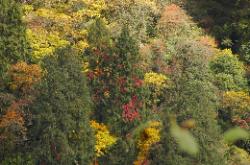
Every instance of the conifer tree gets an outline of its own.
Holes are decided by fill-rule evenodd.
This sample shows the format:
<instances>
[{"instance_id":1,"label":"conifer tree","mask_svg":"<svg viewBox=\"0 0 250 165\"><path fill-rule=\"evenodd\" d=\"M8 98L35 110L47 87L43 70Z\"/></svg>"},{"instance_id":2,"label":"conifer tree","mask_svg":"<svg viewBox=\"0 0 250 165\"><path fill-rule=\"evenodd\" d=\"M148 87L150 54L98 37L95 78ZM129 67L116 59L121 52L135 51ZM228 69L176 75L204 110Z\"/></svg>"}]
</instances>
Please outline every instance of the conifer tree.
<instances>
[{"instance_id":1,"label":"conifer tree","mask_svg":"<svg viewBox=\"0 0 250 165\"><path fill-rule=\"evenodd\" d=\"M121 164L133 164L133 162L136 158L136 151L135 144L126 137L131 131L138 123L137 119L139 119L141 107L141 99L139 93L142 88L140 83L141 83L140 77L137 70L135 65L138 59L138 46L136 42L130 34L128 28L124 27L120 35L117 39L115 44L113 56L114 60L112 65L113 77L112 77L115 81L116 86L114 86L114 102L111 114L108 118L107 121L109 125L112 125L112 129L120 138L107 155L106 155L100 160L106 164L112 164L116 165ZM135 85L137 81L138 85Z\"/></svg>"},{"instance_id":2,"label":"conifer tree","mask_svg":"<svg viewBox=\"0 0 250 165\"><path fill-rule=\"evenodd\" d=\"M132 164L137 155L135 152L135 145L128 141L127 137L126 137L139 122L140 115L142 107L142 99L143 95L142 80L140 79L142 76L138 70L136 65L138 62L139 49L138 45L129 32L128 28L124 27L120 35L117 39L111 39L108 34L109 33L104 23L101 19L97 19L90 29L88 41L91 47L84 52L89 58L89 63L90 69L88 73L89 80L91 87L92 98L95 105L95 112L94 116L99 122L103 122L109 126L110 126L112 132L120 138L107 154L100 158L99 157L100 162L104 162L104 164Z\"/></svg>"},{"instance_id":3,"label":"conifer tree","mask_svg":"<svg viewBox=\"0 0 250 165\"><path fill-rule=\"evenodd\" d=\"M69 48L58 50L57 51L54 56L51 56L44 59L44 67L47 73L46 74L41 85L41 93L32 107L33 119L33 123L30 132L34 157L37 164L88 164L94 152L92 132L89 125L90 101L85 79L83 73L81 73L81 65L75 52Z\"/></svg>"},{"instance_id":4,"label":"conifer tree","mask_svg":"<svg viewBox=\"0 0 250 165\"><path fill-rule=\"evenodd\" d=\"M28 103L28 99L24 97L23 93L12 88L10 86L14 87L15 86L10 75L10 70L21 63L26 64L25 62L20 62L19 64L16 62L23 61L27 61L29 53L28 52L28 44L25 37L26 33L26 27L22 20L22 11L21 4L19 0L0 0L0 96L0 128L0 141L1 145L0 158L0 165L17 164L29 164L28 161L30 160L24 152L26 148L25 146L26 138L26 120L23 110ZM22 73L29 70L25 67L20 67L17 71L22 80L28 78ZM17 78L17 83L24 84L28 82L22 81ZM34 72L30 73L27 75L32 77ZM34 68L32 70L39 74L39 70L33 70ZM31 89L33 84L28 85ZM30 77L29 82L33 81Z\"/></svg>"},{"instance_id":5,"label":"conifer tree","mask_svg":"<svg viewBox=\"0 0 250 165\"><path fill-rule=\"evenodd\" d=\"M85 55L88 59L89 66L87 74L88 75L89 83L91 94L95 109L94 117L100 122L106 122L107 116L109 116L110 108L112 104L112 101L114 97L113 92L115 85L114 81L112 81L113 76L112 75L113 73L111 69L113 62L114 58L112 56L113 52L112 41L109 35L109 31L108 31L107 27L102 19L98 18L89 28L89 33L88 38L89 48L85 50Z\"/></svg>"},{"instance_id":6,"label":"conifer tree","mask_svg":"<svg viewBox=\"0 0 250 165\"><path fill-rule=\"evenodd\" d=\"M22 21L22 14L20 2L17 0L0 0L0 21L1 19L0 26L0 60L0 76L2 77L7 68L9 64L13 64L17 62L19 60L27 60L27 43L25 35L26 31L25 25Z\"/></svg>"}]
</instances>

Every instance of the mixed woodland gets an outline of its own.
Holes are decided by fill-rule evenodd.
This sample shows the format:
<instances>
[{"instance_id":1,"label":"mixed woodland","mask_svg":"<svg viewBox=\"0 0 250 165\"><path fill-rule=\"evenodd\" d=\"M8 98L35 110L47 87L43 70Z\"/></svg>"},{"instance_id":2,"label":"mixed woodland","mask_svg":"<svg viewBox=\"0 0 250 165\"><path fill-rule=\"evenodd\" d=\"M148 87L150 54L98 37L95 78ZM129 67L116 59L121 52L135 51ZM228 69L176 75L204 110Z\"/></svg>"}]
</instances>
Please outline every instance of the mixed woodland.
<instances>
[{"instance_id":1,"label":"mixed woodland","mask_svg":"<svg viewBox=\"0 0 250 165\"><path fill-rule=\"evenodd\" d=\"M250 0L244 0L0 0L0 165L250 165L250 160Z\"/></svg>"}]
</instances>

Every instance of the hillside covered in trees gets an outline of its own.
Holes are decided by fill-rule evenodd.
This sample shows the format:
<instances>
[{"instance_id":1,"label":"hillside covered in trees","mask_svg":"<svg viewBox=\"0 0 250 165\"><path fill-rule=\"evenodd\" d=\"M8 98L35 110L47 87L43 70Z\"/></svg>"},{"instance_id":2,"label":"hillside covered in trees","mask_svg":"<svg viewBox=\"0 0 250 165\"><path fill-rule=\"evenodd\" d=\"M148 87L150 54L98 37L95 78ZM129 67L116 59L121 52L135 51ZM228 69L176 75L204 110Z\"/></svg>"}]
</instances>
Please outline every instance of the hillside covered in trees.
<instances>
[{"instance_id":1,"label":"hillside covered in trees","mask_svg":"<svg viewBox=\"0 0 250 165\"><path fill-rule=\"evenodd\" d=\"M250 165L250 0L244 0L0 0L0 165Z\"/></svg>"}]
</instances>

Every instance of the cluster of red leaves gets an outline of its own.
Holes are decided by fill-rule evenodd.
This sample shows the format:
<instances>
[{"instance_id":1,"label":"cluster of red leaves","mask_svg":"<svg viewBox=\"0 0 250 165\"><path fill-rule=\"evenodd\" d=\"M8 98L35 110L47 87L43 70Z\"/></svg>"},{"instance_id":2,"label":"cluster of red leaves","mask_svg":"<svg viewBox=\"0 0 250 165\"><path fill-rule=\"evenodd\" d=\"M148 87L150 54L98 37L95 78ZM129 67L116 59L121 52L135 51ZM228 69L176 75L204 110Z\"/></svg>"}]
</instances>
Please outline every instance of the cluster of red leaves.
<instances>
[{"instance_id":1,"label":"cluster of red leaves","mask_svg":"<svg viewBox=\"0 0 250 165\"><path fill-rule=\"evenodd\" d=\"M87 72L87 75L88 79L92 81L93 80L98 77L102 76L105 77L109 77L111 68L110 67L110 66L105 65L111 63L111 61L110 63L111 57L107 54L98 49L94 49L93 52L96 57L97 55L96 61L91 61L94 63L95 67L91 69L91 70Z\"/></svg>"},{"instance_id":2,"label":"cluster of red leaves","mask_svg":"<svg viewBox=\"0 0 250 165\"><path fill-rule=\"evenodd\" d=\"M245 119L233 119L232 122L236 125L244 129L249 129L250 117L249 117Z\"/></svg>"},{"instance_id":3,"label":"cluster of red leaves","mask_svg":"<svg viewBox=\"0 0 250 165\"><path fill-rule=\"evenodd\" d=\"M94 54L100 58L98 59L100 59L105 62L110 61L110 56L104 52L98 49L94 49Z\"/></svg>"},{"instance_id":4,"label":"cluster of red leaves","mask_svg":"<svg viewBox=\"0 0 250 165\"><path fill-rule=\"evenodd\" d=\"M128 92L128 89L126 87L127 82L127 78L123 77L119 77L117 81L118 81L119 89L122 94L124 94Z\"/></svg>"},{"instance_id":5,"label":"cluster of red leaves","mask_svg":"<svg viewBox=\"0 0 250 165\"><path fill-rule=\"evenodd\" d=\"M124 121L129 122L131 122L135 120L136 119L140 118L139 110L142 106L142 104L140 100L139 100L137 96L133 96L130 101L126 104L122 106L123 111L122 116L124 120Z\"/></svg>"},{"instance_id":6,"label":"cluster of red leaves","mask_svg":"<svg viewBox=\"0 0 250 165\"><path fill-rule=\"evenodd\" d=\"M118 81L119 89L120 87L120 92L123 94L128 92L129 91L127 87L128 85L129 87L128 82L129 80L125 77L119 77L117 81ZM141 88L143 84L143 80L142 80L139 78L135 76L132 76L132 83L134 84L132 84L134 88Z\"/></svg>"},{"instance_id":7,"label":"cluster of red leaves","mask_svg":"<svg viewBox=\"0 0 250 165\"><path fill-rule=\"evenodd\" d=\"M88 71L87 74L87 76L89 80L93 80L95 77L96 76L94 72L92 71Z\"/></svg>"},{"instance_id":8,"label":"cluster of red leaves","mask_svg":"<svg viewBox=\"0 0 250 165\"><path fill-rule=\"evenodd\" d=\"M133 79L133 83L134 87L138 88L142 87L143 83L143 80L139 79L139 78L134 76L132 79Z\"/></svg>"},{"instance_id":9,"label":"cluster of red leaves","mask_svg":"<svg viewBox=\"0 0 250 165\"><path fill-rule=\"evenodd\" d=\"M104 100L109 99L115 102L118 106L122 105L122 116L125 121L132 121L140 116L139 113L140 106L141 104L137 97L131 93L137 93L136 91L143 86L143 80L134 75L125 77L123 73L119 74L121 70L121 73L125 69L125 65L118 62L112 61L116 59L110 58L115 56L115 53L111 56L99 49L92 49L95 56L94 61L90 61L91 66L92 64L91 70L87 72L87 76L90 82L94 82L96 87L93 89L92 100L97 104ZM119 70L116 74L117 76L114 81L110 80L112 75L112 69L114 66ZM131 97L131 99L128 103L121 102L123 96L127 97ZM112 93L112 87L114 87L118 90L113 90L119 93ZM111 98L110 96L115 96L115 98Z\"/></svg>"}]
</instances>

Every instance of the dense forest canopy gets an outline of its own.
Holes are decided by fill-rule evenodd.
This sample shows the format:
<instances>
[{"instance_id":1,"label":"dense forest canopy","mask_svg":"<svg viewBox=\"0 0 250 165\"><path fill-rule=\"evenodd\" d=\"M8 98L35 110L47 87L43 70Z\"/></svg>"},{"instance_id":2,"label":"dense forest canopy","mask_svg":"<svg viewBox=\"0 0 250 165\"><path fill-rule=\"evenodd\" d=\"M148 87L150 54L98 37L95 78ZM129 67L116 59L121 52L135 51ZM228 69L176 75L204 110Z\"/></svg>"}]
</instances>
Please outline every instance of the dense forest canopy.
<instances>
[{"instance_id":1,"label":"dense forest canopy","mask_svg":"<svg viewBox=\"0 0 250 165\"><path fill-rule=\"evenodd\" d=\"M250 0L245 0L0 0L0 165L7 165L246 165L250 164Z\"/></svg>"}]
</instances>

